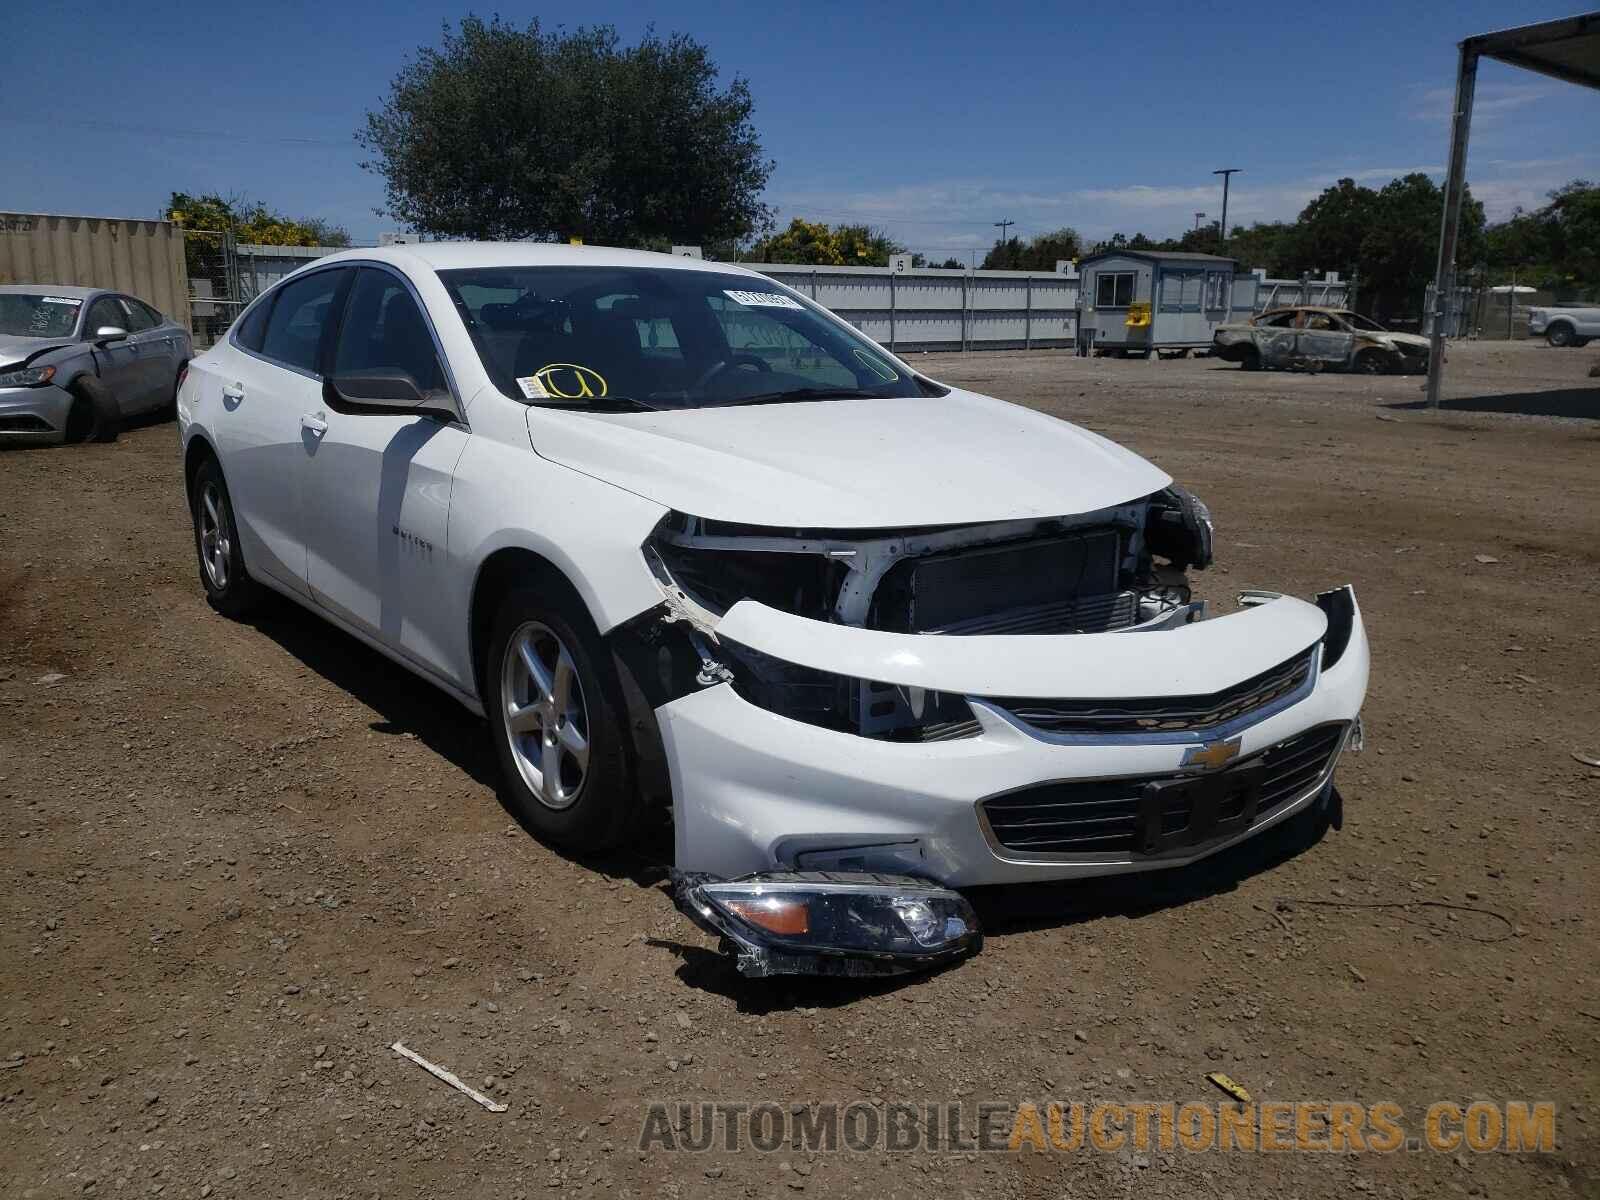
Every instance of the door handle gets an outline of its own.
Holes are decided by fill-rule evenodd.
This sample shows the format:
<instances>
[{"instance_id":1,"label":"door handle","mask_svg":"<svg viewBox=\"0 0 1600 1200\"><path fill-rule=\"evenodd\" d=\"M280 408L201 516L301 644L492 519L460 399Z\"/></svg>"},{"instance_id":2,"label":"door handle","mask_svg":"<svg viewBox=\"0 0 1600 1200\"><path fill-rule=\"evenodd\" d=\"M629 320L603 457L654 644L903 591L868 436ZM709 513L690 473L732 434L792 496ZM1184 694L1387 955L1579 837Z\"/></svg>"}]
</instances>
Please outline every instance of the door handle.
<instances>
[{"instance_id":1,"label":"door handle","mask_svg":"<svg viewBox=\"0 0 1600 1200\"><path fill-rule=\"evenodd\" d=\"M301 416L300 421L301 427L319 437L326 433L328 426L322 414L305 414Z\"/></svg>"},{"instance_id":2,"label":"door handle","mask_svg":"<svg viewBox=\"0 0 1600 1200\"><path fill-rule=\"evenodd\" d=\"M234 386L225 386L222 390L222 398L226 401L233 403L238 403L242 401L244 397L244 391L242 387L236 385Z\"/></svg>"}]
</instances>

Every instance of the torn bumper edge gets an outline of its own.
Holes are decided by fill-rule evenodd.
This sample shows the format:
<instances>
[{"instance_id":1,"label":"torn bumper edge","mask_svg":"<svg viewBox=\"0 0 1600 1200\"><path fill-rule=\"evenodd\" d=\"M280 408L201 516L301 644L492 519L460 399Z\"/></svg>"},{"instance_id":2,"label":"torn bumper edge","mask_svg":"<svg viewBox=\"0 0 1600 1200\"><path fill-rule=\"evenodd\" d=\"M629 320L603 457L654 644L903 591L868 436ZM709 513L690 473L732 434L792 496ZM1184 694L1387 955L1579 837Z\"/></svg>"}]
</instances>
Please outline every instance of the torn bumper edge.
<instances>
[{"instance_id":1,"label":"torn bumper edge","mask_svg":"<svg viewBox=\"0 0 1600 1200\"><path fill-rule=\"evenodd\" d=\"M1253 593L1243 611L1174 629L1073 635L940 637L884 633L822 623L741 601L718 625L717 636L808 667L971 696L982 730L974 737L934 743L887 742L809 725L757 707L723 683L686 695L656 709L673 791L677 870L728 880L772 870L871 870L913 875L951 888L1095 876L1185 865L1262 832L1327 795L1337 754L1315 789L1272 811L1238 836L1156 861L1125 852L1030 856L996 845L986 836L979 806L987 797L1047 782L1179 773L1186 748L1218 736L1214 732L1061 738L1022 725L982 700L983 695L1108 698L1206 694L1221 690L1321 643L1328 663L1298 700L1234 731L1244 758L1330 721L1355 725L1367 687L1370 651L1354 594L1347 586L1324 594L1314 603L1269 593Z\"/></svg>"}]
</instances>

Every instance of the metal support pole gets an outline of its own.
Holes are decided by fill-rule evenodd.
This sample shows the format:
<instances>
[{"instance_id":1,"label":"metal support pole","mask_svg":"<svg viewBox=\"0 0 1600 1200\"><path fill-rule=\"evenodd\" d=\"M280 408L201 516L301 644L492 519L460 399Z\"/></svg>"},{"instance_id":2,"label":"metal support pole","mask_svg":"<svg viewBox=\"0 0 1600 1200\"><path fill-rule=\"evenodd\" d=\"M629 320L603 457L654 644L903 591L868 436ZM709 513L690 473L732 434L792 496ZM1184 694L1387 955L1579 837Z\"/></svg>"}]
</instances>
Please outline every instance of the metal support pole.
<instances>
[{"instance_id":1,"label":"metal support pole","mask_svg":"<svg viewBox=\"0 0 1600 1200\"><path fill-rule=\"evenodd\" d=\"M1442 218L1434 291L1434 308L1430 339L1426 400L1428 409L1438 408L1444 353L1444 322L1453 275L1459 231L1460 211L1464 193L1464 178L1478 59L1477 53L1463 44L1460 52Z\"/></svg>"},{"instance_id":2,"label":"metal support pole","mask_svg":"<svg viewBox=\"0 0 1600 1200\"><path fill-rule=\"evenodd\" d=\"M889 277L890 287L890 349L893 353L896 348L897 302L897 282L895 273L891 272Z\"/></svg>"},{"instance_id":3,"label":"metal support pole","mask_svg":"<svg viewBox=\"0 0 1600 1200\"><path fill-rule=\"evenodd\" d=\"M818 290L817 273L815 268L811 274L811 298L816 302Z\"/></svg>"},{"instance_id":4,"label":"metal support pole","mask_svg":"<svg viewBox=\"0 0 1600 1200\"><path fill-rule=\"evenodd\" d=\"M964 273L962 277L961 294L961 349L964 354L968 348L968 275Z\"/></svg>"},{"instance_id":5,"label":"metal support pole","mask_svg":"<svg viewBox=\"0 0 1600 1200\"><path fill-rule=\"evenodd\" d=\"M1030 275L1026 282L1025 344L1025 349L1031 349L1032 294L1033 290L1033 281Z\"/></svg>"}]
</instances>

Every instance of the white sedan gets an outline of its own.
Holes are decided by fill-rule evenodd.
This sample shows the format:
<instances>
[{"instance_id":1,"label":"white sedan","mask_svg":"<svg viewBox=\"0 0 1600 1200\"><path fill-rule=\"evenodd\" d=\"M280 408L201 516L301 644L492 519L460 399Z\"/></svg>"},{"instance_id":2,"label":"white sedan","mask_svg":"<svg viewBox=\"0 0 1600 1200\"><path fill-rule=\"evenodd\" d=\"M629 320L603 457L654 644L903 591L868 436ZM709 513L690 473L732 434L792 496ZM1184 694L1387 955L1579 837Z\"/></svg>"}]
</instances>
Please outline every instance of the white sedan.
<instances>
[{"instance_id":1,"label":"white sedan","mask_svg":"<svg viewBox=\"0 0 1600 1200\"><path fill-rule=\"evenodd\" d=\"M513 799L534 831L576 850L598 851L626 839L649 804L671 806L680 906L734 950L745 973L898 971L972 953L982 938L959 888L1151 870L1191 862L1297 815L1337 823L1336 761L1357 737L1368 674L1367 637L1348 586L1308 599L1246 592L1236 613L1207 619L1187 577L1211 561L1211 516L1159 468L1101 437L1031 410L933 382L803 296L751 270L647 253L546 245L436 243L337 253L291 275L253 302L218 346L194 360L179 396L184 462L202 585L219 612L241 616L269 589L294 599L486 717Z\"/></svg>"}]
</instances>

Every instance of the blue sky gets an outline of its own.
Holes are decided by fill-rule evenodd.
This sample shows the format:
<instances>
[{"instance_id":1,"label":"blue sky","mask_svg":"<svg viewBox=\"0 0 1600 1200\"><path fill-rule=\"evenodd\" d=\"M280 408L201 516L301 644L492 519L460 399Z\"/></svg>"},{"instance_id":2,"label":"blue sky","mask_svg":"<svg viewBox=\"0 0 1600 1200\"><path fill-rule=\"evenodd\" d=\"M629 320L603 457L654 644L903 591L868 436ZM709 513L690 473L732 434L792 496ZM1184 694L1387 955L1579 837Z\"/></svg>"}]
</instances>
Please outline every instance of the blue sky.
<instances>
[{"instance_id":1,"label":"blue sky","mask_svg":"<svg viewBox=\"0 0 1600 1200\"><path fill-rule=\"evenodd\" d=\"M686 3L658 8L625 0L525 5L505 0L499 12L514 23L536 16L548 24L614 23L629 40L653 17L660 32L685 31L707 44L724 72L750 80L763 144L778 164L766 196L781 215L876 223L916 250L962 256L993 241L993 221L1010 218L1023 235L1071 224L1093 239L1120 230L1170 235L1221 209L1213 168L1236 166L1229 223L1292 217L1309 198L1343 174L1375 186L1406 170L1443 171L1456 42L1468 34L1566 14L1579 0L1388 5L1342 1L1335 9L1155 2L1125 5L832 4ZM380 179L362 169L351 135L404 59L467 9L369 0L241 6L11 2L0 72L10 102L0 107L0 210L156 217L170 190L240 192L285 212L333 219L362 242L395 225L373 211L383 203ZM1468 181L1494 217L1541 203L1546 191L1576 176L1600 178L1600 95L1488 62L1481 69Z\"/></svg>"}]
</instances>

